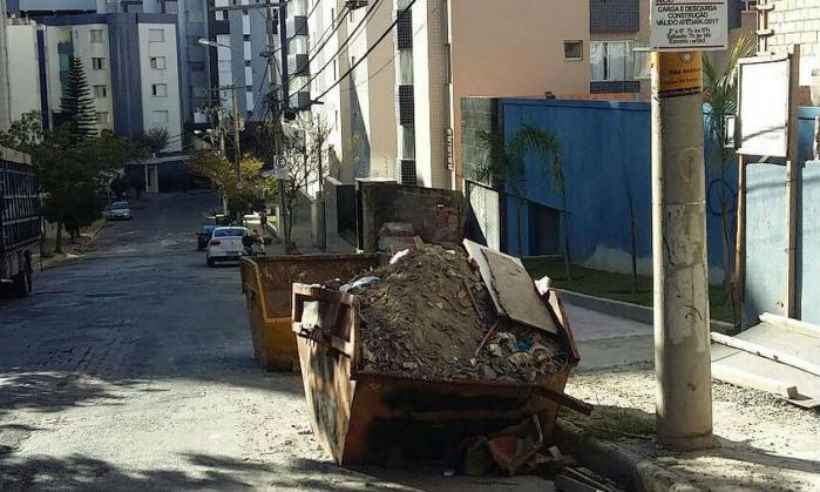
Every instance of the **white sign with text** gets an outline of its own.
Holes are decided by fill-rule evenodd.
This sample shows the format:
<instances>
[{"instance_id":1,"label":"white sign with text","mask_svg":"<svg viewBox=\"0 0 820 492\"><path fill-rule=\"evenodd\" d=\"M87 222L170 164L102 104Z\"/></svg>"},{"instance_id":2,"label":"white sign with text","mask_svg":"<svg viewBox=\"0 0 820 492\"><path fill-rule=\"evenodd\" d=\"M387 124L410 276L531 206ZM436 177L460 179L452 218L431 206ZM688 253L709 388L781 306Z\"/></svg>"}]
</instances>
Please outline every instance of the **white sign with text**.
<instances>
[{"instance_id":1,"label":"white sign with text","mask_svg":"<svg viewBox=\"0 0 820 492\"><path fill-rule=\"evenodd\" d=\"M727 48L728 42L728 17L727 0L707 0L703 1L685 0L652 0L650 17L651 27L650 43L652 49L659 51L702 50L722 50Z\"/></svg>"}]
</instances>

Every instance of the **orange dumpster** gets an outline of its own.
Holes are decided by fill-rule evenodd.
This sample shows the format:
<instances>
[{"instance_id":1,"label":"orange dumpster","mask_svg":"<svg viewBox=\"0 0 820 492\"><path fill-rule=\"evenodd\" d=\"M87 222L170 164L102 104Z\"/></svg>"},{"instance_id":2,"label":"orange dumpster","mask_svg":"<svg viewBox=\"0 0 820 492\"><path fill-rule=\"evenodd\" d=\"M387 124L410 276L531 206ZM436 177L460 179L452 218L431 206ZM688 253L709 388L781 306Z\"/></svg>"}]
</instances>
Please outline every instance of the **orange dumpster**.
<instances>
[{"instance_id":1,"label":"orange dumpster","mask_svg":"<svg viewBox=\"0 0 820 492\"><path fill-rule=\"evenodd\" d=\"M547 304L559 330L559 339L570 358L561 370L530 383L460 380L424 380L364 370L358 299L353 295L306 284L293 284L293 330L297 337L301 371L314 435L339 465L384 464L400 448L403 458L428 462L447 461L460 444L474 436L492 434L531 418L537 418L545 439L551 436L559 407L564 405L587 413L591 408L563 393L570 371L578 363L578 353L558 296L552 291Z\"/></svg>"},{"instance_id":2,"label":"orange dumpster","mask_svg":"<svg viewBox=\"0 0 820 492\"><path fill-rule=\"evenodd\" d=\"M378 257L374 255L301 255L290 256L243 258L241 264L242 289L245 295L254 350L254 356L264 368L271 370L295 370L298 362L298 351L295 337L291 329L291 287L294 282L315 283L341 278L350 278L365 270L378 264Z\"/></svg>"}]
</instances>

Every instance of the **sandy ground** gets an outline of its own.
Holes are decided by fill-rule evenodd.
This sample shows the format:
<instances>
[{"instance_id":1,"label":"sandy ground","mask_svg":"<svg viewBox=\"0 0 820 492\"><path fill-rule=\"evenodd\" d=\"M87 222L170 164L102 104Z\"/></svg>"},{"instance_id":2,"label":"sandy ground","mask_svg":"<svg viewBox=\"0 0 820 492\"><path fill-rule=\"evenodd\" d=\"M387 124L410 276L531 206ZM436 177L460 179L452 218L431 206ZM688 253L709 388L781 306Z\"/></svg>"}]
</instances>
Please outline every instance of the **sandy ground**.
<instances>
[{"instance_id":1,"label":"sandy ground","mask_svg":"<svg viewBox=\"0 0 820 492\"><path fill-rule=\"evenodd\" d=\"M580 421L574 417L569 417L583 426L593 426L595 432L643 454L657 458L658 463L683 475L695 484L715 491L744 490L796 490L811 491L820 490L820 416L817 412L796 407L765 393L744 389L715 381L713 387L713 416L716 447L706 452L675 454L657 449L651 438L631 439L628 434L652 434L654 429L655 379L653 368L646 363L613 370L580 373L571 378L567 393L603 407L601 411L613 417L605 420Z\"/></svg>"}]
</instances>

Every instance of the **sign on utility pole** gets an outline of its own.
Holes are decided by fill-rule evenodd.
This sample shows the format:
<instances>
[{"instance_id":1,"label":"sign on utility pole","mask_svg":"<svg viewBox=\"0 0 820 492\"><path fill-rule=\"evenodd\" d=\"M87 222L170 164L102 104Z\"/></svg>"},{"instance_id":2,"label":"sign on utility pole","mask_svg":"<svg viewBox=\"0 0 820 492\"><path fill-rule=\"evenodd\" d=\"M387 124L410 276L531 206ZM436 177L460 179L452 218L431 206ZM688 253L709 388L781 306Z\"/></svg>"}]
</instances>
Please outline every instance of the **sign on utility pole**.
<instances>
[{"instance_id":1,"label":"sign on utility pole","mask_svg":"<svg viewBox=\"0 0 820 492\"><path fill-rule=\"evenodd\" d=\"M726 1L653 0L651 5L652 91L652 229L654 301L655 365L658 384L656 410L658 445L675 450L692 450L713 446L709 302L706 225L704 146L704 125L702 107L702 77L701 50L725 49L727 38Z\"/></svg>"},{"instance_id":2,"label":"sign on utility pole","mask_svg":"<svg viewBox=\"0 0 820 492\"><path fill-rule=\"evenodd\" d=\"M650 45L656 51L684 50L722 50L727 48L728 42L728 12L726 0L652 0L651 11L651 24Z\"/></svg>"}]
</instances>

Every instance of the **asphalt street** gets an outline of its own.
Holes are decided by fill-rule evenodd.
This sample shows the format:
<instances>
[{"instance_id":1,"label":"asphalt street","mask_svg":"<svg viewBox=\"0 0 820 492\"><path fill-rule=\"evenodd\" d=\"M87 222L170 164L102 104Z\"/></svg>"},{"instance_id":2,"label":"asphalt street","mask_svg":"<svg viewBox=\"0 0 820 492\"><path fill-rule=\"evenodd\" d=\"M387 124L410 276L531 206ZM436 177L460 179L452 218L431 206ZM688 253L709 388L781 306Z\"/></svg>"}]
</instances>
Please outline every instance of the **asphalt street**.
<instances>
[{"instance_id":1,"label":"asphalt street","mask_svg":"<svg viewBox=\"0 0 820 492\"><path fill-rule=\"evenodd\" d=\"M203 253L195 252L195 235L204 212L217 204L215 195L199 193L162 196L134 205L132 221L107 224L92 251L77 261L35 275L33 297L20 300L0 300L0 490L294 490L548 490L549 483L532 477L479 479L443 478L439 471L344 470L335 466L312 438L299 375L266 373L254 361L237 266L207 269Z\"/></svg>"}]
</instances>

